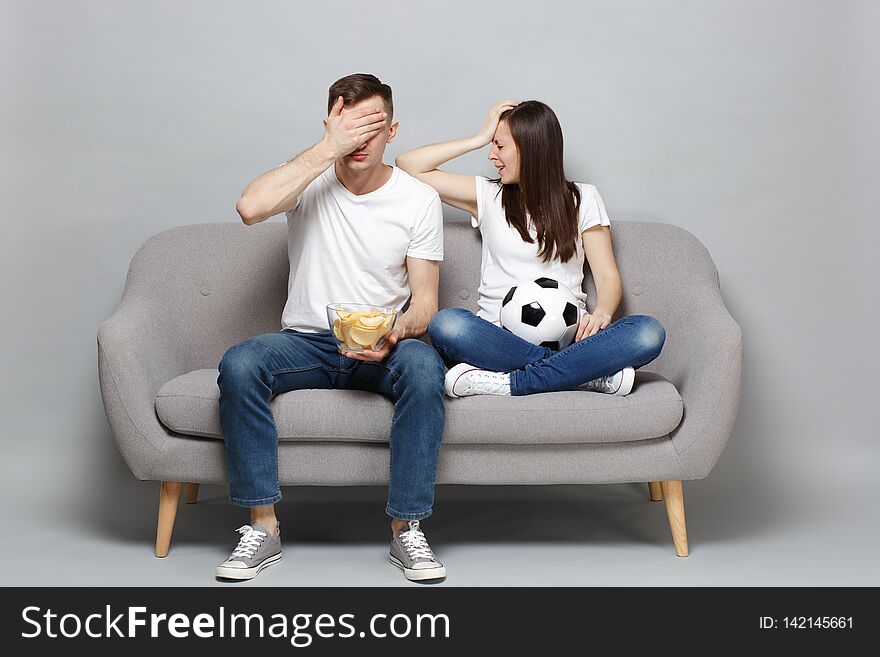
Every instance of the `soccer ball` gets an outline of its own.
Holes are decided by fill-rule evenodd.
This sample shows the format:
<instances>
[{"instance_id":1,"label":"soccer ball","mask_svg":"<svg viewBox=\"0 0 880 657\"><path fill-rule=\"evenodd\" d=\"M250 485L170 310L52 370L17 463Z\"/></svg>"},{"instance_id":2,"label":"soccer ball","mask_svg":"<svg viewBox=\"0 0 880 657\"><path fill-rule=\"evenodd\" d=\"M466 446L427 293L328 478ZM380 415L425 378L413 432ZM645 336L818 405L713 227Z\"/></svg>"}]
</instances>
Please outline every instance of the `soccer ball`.
<instances>
[{"instance_id":1,"label":"soccer ball","mask_svg":"<svg viewBox=\"0 0 880 657\"><path fill-rule=\"evenodd\" d=\"M572 343L584 308L582 303L568 287L553 279L543 277L535 280L517 284L508 291L503 300L500 315L500 322L502 327L529 342L556 350L561 350Z\"/></svg>"}]
</instances>

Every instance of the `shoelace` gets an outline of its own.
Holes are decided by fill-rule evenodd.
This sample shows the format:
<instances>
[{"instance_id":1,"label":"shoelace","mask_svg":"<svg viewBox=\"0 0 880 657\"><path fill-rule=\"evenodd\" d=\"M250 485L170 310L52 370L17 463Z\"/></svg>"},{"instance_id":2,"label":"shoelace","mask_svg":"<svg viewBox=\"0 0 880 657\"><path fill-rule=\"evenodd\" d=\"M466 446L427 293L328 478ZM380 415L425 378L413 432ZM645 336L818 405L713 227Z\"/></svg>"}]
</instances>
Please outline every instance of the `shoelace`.
<instances>
[{"instance_id":1,"label":"shoelace","mask_svg":"<svg viewBox=\"0 0 880 657\"><path fill-rule=\"evenodd\" d=\"M243 535L234 551L232 553L231 557L244 557L248 558L252 557L260 546L263 540L266 536L266 533L253 529L250 525L246 525L235 530Z\"/></svg>"},{"instance_id":2,"label":"shoelace","mask_svg":"<svg viewBox=\"0 0 880 657\"><path fill-rule=\"evenodd\" d=\"M589 381L584 387L595 388L612 391L615 390L614 379L617 375L617 373Z\"/></svg>"},{"instance_id":3,"label":"shoelace","mask_svg":"<svg viewBox=\"0 0 880 657\"><path fill-rule=\"evenodd\" d=\"M424 558L432 561L436 561L433 553L423 533L419 527L418 521L410 521L409 525L410 529L400 533L400 538L411 559Z\"/></svg>"},{"instance_id":4,"label":"shoelace","mask_svg":"<svg viewBox=\"0 0 880 657\"><path fill-rule=\"evenodd\" d=\"M588 386L605 389L609 389L613 387L612 381L613 379L613 375L610 376L602 377L589 382Z\"/></svg>"},{"instance_id":5,"label":"shoelace","mask_svg":"<svg viewBox=\"0 0 880 657\"><path fill-rule=\"evenodd\" d=\"M464 377L468 387L460 394L466 395L473 390L478 387L484 390L490 394L498 394L510 390L509 375L475 370L467 373Z\"/></svg>"}]
</instances>

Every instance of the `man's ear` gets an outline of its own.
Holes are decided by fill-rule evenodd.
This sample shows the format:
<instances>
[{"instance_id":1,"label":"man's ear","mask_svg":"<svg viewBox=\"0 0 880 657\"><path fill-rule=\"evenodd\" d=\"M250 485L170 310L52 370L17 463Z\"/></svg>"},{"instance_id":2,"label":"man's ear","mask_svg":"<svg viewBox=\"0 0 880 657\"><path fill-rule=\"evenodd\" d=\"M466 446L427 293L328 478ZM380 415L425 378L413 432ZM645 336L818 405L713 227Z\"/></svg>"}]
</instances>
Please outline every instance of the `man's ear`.
<instances>
[{"instance_id":1,"label":"man's ear","mask_svg":"<svg viewBox=\"0 0 880 657\"><path fill-rule=\"evenodd\" d=\"M398 121L393 121L389 129L389 133L387 138L386 143L390 143L396 135L399 125Z\"/></svg>"}]
</instances>

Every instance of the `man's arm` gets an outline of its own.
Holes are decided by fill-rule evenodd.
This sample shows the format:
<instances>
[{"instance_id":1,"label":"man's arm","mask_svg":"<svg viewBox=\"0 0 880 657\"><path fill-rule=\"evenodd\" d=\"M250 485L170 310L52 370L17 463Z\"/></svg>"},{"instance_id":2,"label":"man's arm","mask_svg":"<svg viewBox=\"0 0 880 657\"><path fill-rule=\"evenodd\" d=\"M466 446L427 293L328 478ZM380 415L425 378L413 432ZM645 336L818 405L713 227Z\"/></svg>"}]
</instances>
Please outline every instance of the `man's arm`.
<instances>
[{"instance_id":1,"label":"man's arm","mask_svg":"<svg viewBox=\"0 0 880 657\"><path fill-rule=\"evenodd\" d=\"M309 184L331 165L336 159L322 140L290 161L263 174L250 183L245 189L236 204L236 210L246 225L252 225L263 221L274 215L293 209L296 205L299 197Z\"/></svg>"},{"instance_id":2,"label":"man's arm","mask_svg":"<svg viewBox=\"0 0 880 657\"><path fill-rule=\"evenodd\" d=\"M406 260L411 293L410 305L405 314L401 315L395 327L398 340L410 337L417 337L422 335L426 332L429 323L438 310L439 286L439 261L426 260L407 256Z\"/></svg>"},{"instance_id":3,"label":"man's arm","mask_svg":"<svg viewBox=\"0 0 880 657\"><path fill-rule=\"evenodd\" d=\"M263 221L274 215L293 209L299 197L309 184L337 160L360 147L376 134L386 122L387 116L380 108L368 108L352 111L343 109L343 100L340 95L324 122L325 134L322 140L290 161L263 174L247 185L236 204L236 210L246 225L252 225Z\"/></svg>"},{"instance_id":4,"label":"man's arm","mask_svg":"<svg viewBox=\"0 0 880 657\"><path fill-rule=\"evenodd\" d=\"M395 344L404 338L417 337L425 333L431 319L438 309L439 289L439 261L424 260L407 256L406 260L411 294L410 304L406 312L400 316L384 345L379 351L366 350L362 353L354 353L341 350L344 355L358 360L369 361L381 361L387 358Z\"/></svg>"}]
</instances>

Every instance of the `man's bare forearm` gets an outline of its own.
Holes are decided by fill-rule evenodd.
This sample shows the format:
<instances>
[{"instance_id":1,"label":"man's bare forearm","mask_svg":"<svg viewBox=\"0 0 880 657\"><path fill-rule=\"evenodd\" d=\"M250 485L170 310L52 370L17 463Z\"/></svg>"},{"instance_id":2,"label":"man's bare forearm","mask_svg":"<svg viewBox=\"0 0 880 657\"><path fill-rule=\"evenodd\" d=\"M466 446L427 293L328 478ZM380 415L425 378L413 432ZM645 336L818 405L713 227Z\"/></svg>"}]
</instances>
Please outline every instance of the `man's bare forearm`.
<instances>
[{"instance_id":1,"label":"man's bare forearm","mask_svg":"<svg viewBox=\"0 0 880 657\"><path fill-rule=\"evenodd\" d=\"M399 339L419 337L425 333L432 318L437 311L437 307L428 303L411 304L405 313L401 315L395 326Z\"/></svg>"},{"instance_id":2,"label":"man's bare forearm","mask_svg":"<svg viewBox=\"0 0 880 657\"><path fill-rule=\"evenodd\" d=\"M377 105L354 110L344 110L343 96L339 96L324 121L325 134L322 140L290 161L265 173L250 183L245 189L236 205L236 209L245 224L250 225L294 208L299 197L310 183L314 180L339 158L357 149L387 126L387 114L381 106Z\"/></svg>"},{"instance_id":3,"label":"man's bare forearm","mask_svg":"<svg viewBox=\"0 0 880 657\"><path fill-rule=\"evenodd\" d=\"M247 185L236 205L236 209L245 224L250 225L266 220L270 217L293 208L298 198L310 183L334 163L337 156L326 140L322 140L286 163L263 174Z\"/></svg>"}]
</instances>

